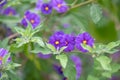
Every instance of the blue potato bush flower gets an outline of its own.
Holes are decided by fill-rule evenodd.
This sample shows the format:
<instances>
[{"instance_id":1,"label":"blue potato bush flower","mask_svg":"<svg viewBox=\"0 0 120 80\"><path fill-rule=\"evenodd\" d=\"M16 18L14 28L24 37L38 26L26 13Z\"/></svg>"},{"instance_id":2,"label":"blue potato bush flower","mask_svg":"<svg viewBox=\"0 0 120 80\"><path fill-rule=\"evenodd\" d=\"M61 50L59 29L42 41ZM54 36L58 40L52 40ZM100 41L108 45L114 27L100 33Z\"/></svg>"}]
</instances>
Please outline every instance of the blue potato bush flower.
<instances>
[{"instance_id":1,"label":"blue potato bush flower","mask_svg":"<svg viewBox=\"0 0 120 80\"><path fill-rule=\"evenodd\" d=\"M31 24L33 29L34 29L39 25L41 20L40 21L40 16L38 14L28 11L26 11L24 17L21 22L22 25L26 27L28 26L27 19Z\"/></svg>"},{"instance_id":2,"label":"blue potato bush flower","mask_svg":"<svg viewBox=\"0 0 120 80\"><path fill-rule=\"evenodd\" d=\"M51 0L51 3L54 9L59 13L63 13L67 12L69 8L64 0Z\"/></svg>"},{"instance_id":3,"label":"blue potato bush flower","mask_svg":"<svg viewBox=\"0 0 120 80\"><path fill-rule=\"evenodd\" d=\"M85 33L80 34L77 36L75 41L76 43L76 48L82 52L89 52L87 50L83 48L81 44L85 44L91 46L89 47L93 47L94 43L94 39L92 37L88 32L83 32Z\"/></svg>"},{"instance_id":4,"label":"blue potato bush flower","mask_svg":"<svg viewBox=\"0 0 120 80\"><path fill-rule=\"evenodd\" d=\"M7 8L3 10L3 14L6 15L10 16L15 15L17 14L15 9L12 7L7 7Z\"/></svg>"},{"instance_id":5,"label":"blue potato bush flower","mask_svg":"<svg viewBox=\"0 0 120 80\"><path fill-rule=\"evenodd\" d=\"M60 31L61 32L55 32L49 39L49 43L52 44L55 48L59 50L59 49L65 45L64 33Z\"/></svg>"},{"instance_id":6,"label":"blue potato bush flower","mask_svg":"<svg viewBox=\"0 0 120 80\"><path fill-rule=\"evenodd\" d=\"M46 3L42 1L44 0L38 0L38 2L36 4L36 9L38 9L40 11L42 11L40 12L46 15L53 13L52 12L52 6L50 2Z\"/></svg>"},{"instance_id":7,"label":"blue potato bush flower","mask_svg":"<svg viewBox=\"0 0 120 80\"><path fill-rule=\"evenodd\" d=\"M52 5L49 3L43 3L41 7L41 11L42 13L48 15L46 14L51 14L52 12Z\"/></svg>"}]
</instances>

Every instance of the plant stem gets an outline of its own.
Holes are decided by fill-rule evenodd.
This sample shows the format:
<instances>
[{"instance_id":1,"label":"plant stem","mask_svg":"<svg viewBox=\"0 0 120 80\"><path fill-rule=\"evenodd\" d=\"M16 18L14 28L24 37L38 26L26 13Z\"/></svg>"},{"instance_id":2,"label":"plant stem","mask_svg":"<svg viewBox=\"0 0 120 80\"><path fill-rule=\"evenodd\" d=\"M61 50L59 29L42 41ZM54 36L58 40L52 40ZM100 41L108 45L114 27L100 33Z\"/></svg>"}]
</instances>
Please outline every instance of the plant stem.
<instances>
[{"instance_id":1,"label":"plant stem","mask_svg":"<svg viewBox=\"0 0 120 80\"><path fill-rule=\"evenodd\" d=\"M79 4L75 5L72 7L71 8L71 9L79 7L90 3L96 0L89 0L84 2L83 2Z\"/></svg>"}]
</instances>

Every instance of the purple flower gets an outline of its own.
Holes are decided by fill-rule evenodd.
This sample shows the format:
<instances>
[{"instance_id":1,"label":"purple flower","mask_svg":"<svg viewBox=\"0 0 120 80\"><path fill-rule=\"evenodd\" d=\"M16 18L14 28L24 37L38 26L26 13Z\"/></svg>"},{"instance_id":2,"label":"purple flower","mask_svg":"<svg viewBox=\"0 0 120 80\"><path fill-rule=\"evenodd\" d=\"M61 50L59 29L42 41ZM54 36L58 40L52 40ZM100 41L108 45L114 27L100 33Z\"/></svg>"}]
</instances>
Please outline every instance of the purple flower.
<instances>
[{"instance_id":1,"label":"purple flower","mask_svg":"<svg viewBox=\"0 0 120 80\"><path fill-rule=\"evenodd\" d=\"M53 45L56 49L59 49L65 45L64 35L63 37L64 33L60 31L56 32L49 38L49 43Z\"/></svg>"},{"instance_id":2,"label":"purple flower","mask_svg":"<svg viewBox=\"0 0 120 80\"><path fill-rule=\"evenodd\" d=\"M82 52L89 52L81 46L81 44L85 44L90 46L91 48L94 44L94 40L89 33L85 32L81 34L80 34L77 36L75 42L76 40L76 48Z\"/></svg>"},{"instance_id":3,"label":"purple flower","mask_svg":"<svg viewBox=\"0 0 120 80\"><path fill-rule=\"evenodd\" d=\"M58 74L63 76L63 73L62 66L58 65L59 64L54 64L53 67L54 69Z\"/></svg>"},{"instance_id":4,"label":"purple flower","mask_svg":"<svg viewBox=\"0 0 120 80\"><path fill-rule=\"evenodd\" d=\"M80 77L82 70L82 66L81 59L77 56L73 55L72 54L71 59L74 63L76 68L76 73L77 71L76 76L76 80L78 80Z\"/></svg>"},{"instance_id":5,"label":"purple flower","mask_svg":"<svg viewBox=\"0 0 120 80\"><path fill-rule=\"evenodd\" d=\"M26 11L24 17L21 22L22 25L26 27L27 27L28 23L27 24L27 20L32 24L32 28L35 29L40 23L40 17L35 13L29 12L31 11Z\"/></svg>"},{"instance_id":6,"label":"purple flower","mask_svg":"<svg viewBox=\"0 0 120 80\"><path fill-rule=\"evenodd\" d=\"M41 11L42 13L48 15L46 14L51 14L52 10L52 5L51 7L50 3L43 3L41 7Z\"/></svg>"},{"instance_id":7,"label":"purple flower","mask_svg":"<svg viewBox=\"0 0 120 80\"><path fill-rule=\"evenodd\" d=\"M7 0L0 0L0 8L2 8L7 2Z\"/></svg>"},{"instance_id":8,"label":"purple flower","mask_svg":"<svg viewBox=\"0 0 120 80\"><path fill-rule=\"evenodd\" d=\"M63 0L51 0L51 3L54 9L59 13L63 13L67 11L68 9L68 7L65 1Z\"/></svg>"},{"instance_id":9,"label":"purple flower","mask_svg":"<svg viewBox=\"0 0 120 80\"><path fill-rule=\"evenodd\" d=\"M3 14L6 15L13 16L11 15L16 15L16 10L15 9L11 7L7 7L4 11L3 9Z\"/></svg>"},{"instance_id":10,"label":"purple flower","mask_svg":"<svg viewBox=\"0 0 120 80\"><path fill-rule=\"evenodd\" d=\"M65 36L64 34L65 44L66 48L67 47L64 51L66 52L70 52L70 51L74 50L75 41L75 37L72 35L66 34Z\"/></svg>"},{"instance_id":11,"label":"purple flower","mask_svg":"<svg viewBox=\"0 0 120 80\"><path fill-rule=\"evenodd\" d=\"M51 54L46 54L38 53L37 57L38 55L38 57L43 59L47 59L51 57Z\"/></svg>"},{"instance_id":12,"label":"purple flower","mask_svg":"<svg viewBox=\"0 0 120 80\"><path fill-rule=\"evenodd\" d=\"M4 64L3 63L3 59L8 53L8 51L6 49L2 48L0 48L0 65ZM10 62L11 60L11 58L9 57L6 62Z\"/></svg>"},{"instance_id":13,"label":"purple flower","mask_svg":"<svg viewBox=\"0 0 120 80\"><path fill-rule=\"evenodd\" d=\"M40 10L43 14L47 15L52 13L52 7L51 3L44 3L43 0L38 0L38 2L36 4L36 9Z\"/></svg>"}]
</instances>

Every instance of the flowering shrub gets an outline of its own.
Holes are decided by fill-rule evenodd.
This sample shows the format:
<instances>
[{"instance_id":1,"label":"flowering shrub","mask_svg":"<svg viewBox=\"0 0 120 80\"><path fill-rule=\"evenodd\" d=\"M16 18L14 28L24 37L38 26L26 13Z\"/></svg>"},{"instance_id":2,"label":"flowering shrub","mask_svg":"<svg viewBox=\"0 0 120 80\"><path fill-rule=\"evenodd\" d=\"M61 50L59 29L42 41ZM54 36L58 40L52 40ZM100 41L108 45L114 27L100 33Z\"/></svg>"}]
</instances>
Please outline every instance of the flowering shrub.
<instances>
[{"instance_id":1,"label":"flowering shrub","mask_svg":"<svg viewBox=\"0 0 120 80\"><path fill-rule=\"evenodd\" d=\"M120 80L119 75L120 77L120 65L119 52L120 54L119 47L120 43L119 36L119 8L118 8L120 1L118 0L111 1L107 0L106 1L102 0L0 0L0 80Z\"/></svg>"}]
</instances>

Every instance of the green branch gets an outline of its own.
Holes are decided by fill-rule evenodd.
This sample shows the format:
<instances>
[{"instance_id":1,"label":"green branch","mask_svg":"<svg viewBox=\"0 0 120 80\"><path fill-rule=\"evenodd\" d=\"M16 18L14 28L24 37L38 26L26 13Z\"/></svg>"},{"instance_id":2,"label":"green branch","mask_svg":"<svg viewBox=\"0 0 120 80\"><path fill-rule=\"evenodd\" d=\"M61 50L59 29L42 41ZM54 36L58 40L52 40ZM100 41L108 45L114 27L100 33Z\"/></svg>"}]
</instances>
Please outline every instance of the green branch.
<instances>
[{"instance_id":1,"label":"green branch","mask_svg":"<svg viewBox=\"0 0 120 80\"><path fill-rule=\"evenodd\" d=\"M75 5L72 7L71 8L71 9L79 7L90 3L96 1L94 0L89 0L84 2L83 2L79 4Z\"/></svg>"}]
</instances>

